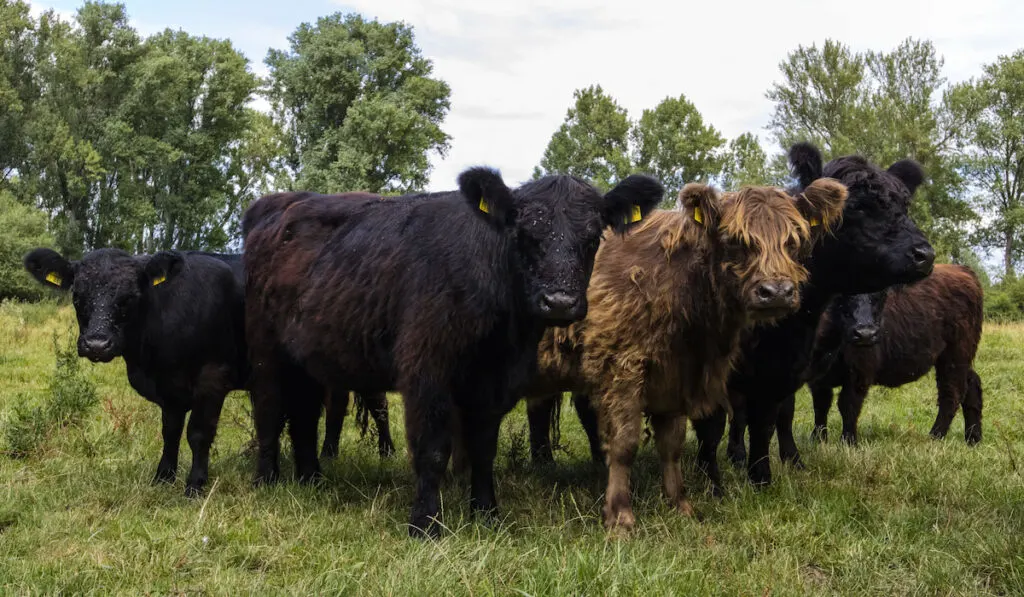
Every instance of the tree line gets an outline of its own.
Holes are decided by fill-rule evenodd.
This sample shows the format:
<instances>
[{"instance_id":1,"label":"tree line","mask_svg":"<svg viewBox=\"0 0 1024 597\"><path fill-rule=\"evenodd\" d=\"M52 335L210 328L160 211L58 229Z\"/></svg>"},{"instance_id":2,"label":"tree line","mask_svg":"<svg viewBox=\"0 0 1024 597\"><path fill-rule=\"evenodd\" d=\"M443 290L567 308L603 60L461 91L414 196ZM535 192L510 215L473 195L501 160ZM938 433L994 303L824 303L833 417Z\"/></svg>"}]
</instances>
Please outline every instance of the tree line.
<instances>
[{"instance_id":1,"label":"tree line","mask_svg":"<svg viewBox=\"0 0 1024 597\"><path fill-rule=\"evenodd\" d=\"M251 200L267 192L302 188L330 192L358 189L389 194L421 190L429 180L431 154L446 155L451 139L442 127L450 106L450 89L418 47L411 26L337 13L297 26L284 48L270 50L263 60L269 75L260 78L231 42L169 29L146 37L133 29L123 4L88 1L67 21L51 11L34 18L23 0L0 0L0 223L0 286L0 296L29 296L37 290L19 275L18 253L30 243L49 244L71 257L105 245L141 253L170 248L221 250L239 248L239 217ZM984 274L980 258L987 250L1002 256L996 298L1004 312L1024 312L1024 288L1014 289L1024 254L1024 50L994 60L968 81L951 83L942 75L943 61L930 41L909 39L889 51L856 52L836 41L794 49L779 65L779 79L764 93L774 106L764 141L752 131L727 140L685 95L669 97L633 118L598 84L575 91L563 124L554 132L533 174L575 173L606 189L634 170L658 175L673 196L686 181L705 181L730 189L744 184L786 184L784 150L795 140L817 142L828 158L857 151L881 165L912 156L929 174L912 207L912 216L933 243L941 260L966 263Z\"/></svg>"}]
</instances>

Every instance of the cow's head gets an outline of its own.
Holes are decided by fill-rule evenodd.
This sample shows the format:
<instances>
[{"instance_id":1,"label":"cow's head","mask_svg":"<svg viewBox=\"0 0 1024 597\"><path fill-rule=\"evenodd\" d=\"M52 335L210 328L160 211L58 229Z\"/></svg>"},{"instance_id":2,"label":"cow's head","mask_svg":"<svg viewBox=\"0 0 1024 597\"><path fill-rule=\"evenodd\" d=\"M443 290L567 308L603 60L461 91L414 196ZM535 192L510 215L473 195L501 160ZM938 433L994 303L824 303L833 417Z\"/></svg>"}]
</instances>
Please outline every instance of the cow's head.
<instances>
[{"instance_id":1,"label":"cow's head","mask_svg":"<svg viewBox=\"0 0 1024 597\"><path fill-rule=\"evenodd\" d=\"M800 188L805 187L823 176L839 180L849 191L841 225L813 254L814 283L835 292L850 294L876 292L894 284L911 283L930 275L934 261L934 250L908 215L909 204L914 192L923 180L924 174L920 166L911 160L901 160L883 170L859 156L847 156L836 159L823 166L821 155L811 144L801 143L793 146L789 154L790 164L797 176Z\"/></svg>"},{"instance_id":2,"label":"cow's head","mask_svg":"<svg viewBox=\"0 0 1024 597\"><path fill-rule=\"evenodd\" d=\"M874 346L879 342L887 293L885 290L880 292L851 295L844 295L836 298L832 307L831 317L835 323L839 325L843 335L843 340L855 346Z\"/></svg>"},{"instance_id":3,"label":"cow's head","mask_svg":"<svg viewBox=\"0 0 1024 597\"><path fill-rule=\"evenodd\" d=\"M182 256L175 252L163 252L150 256L133 256L116 249L100 249L90 252L81 261L69 261L55 251L44 248L37 248L26 255L24 262L26 270L43 284L66 291L70 289L79 326L78 353L94 362L107 362L123 354L126 338L126 331L139 321L147 293L155 291L154 287L170 282L180 272L184 262Z\"/></svg>"},{"instance_id":4,"label":"cow's head","mask_svg":"<svg viewBox=\"0 0 1024 597\"><path fill-rule=\"evenodd\" d=\"M646 175L631 175L603 196L594 186L579 178L562 175L547 176L512 190L507 187L498 173L487 168L472 168L462 173L458 180L459 187L473 210L493 224L513 235L516 265L527 309L552 325L563 325L583 319L588 311L586 293L602 233L607 227L621 234L641 220L662 200L664 189L658 181Z\"/></svg>"},{"instance_id":5,"label":"cow's head","mask_svg":"<svg viewBox=\"0 0 1024 597\"><path fill-rule=\"evenodd\" d=\"M739 297L754 320L774 319L797 310L800 304L799 285L807 279L808 273L801 263L814 241L838 222L847 193L845 187L833 180L821 179L810 185L800 195L792 196L780 189L769 187L745 187L738 191L720 195L713 187L696 183L687 184L680 193L679 204L684 212L712 243L721 268L738 285Z\"/></svg>"}]
</instances>

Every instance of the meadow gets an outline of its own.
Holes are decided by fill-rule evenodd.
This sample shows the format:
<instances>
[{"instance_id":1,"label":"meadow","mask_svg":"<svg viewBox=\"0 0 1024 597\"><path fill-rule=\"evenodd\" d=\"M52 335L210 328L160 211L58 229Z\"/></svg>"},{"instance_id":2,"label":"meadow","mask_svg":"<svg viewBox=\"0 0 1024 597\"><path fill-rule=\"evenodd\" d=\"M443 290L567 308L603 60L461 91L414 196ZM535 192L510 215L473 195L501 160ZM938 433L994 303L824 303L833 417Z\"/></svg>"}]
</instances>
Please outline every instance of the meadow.
<instances>
[{"instance_id":1,"label":"meadow","mask_svg":"<svg viewBox=\"0 0 1024 597\"><path fill-rule=\"evenodd\" d=\"M147 594L600 595L1024 595L1024 399L1024 325L987 323L976 366L985 390L984 440L978 447L966 447L959 414L946 440L934 441L927 435L936 412L933 376L896 390L873 389L865 404L858 447L810 442L812 410L806 389L799 394L795 429L807 469L797 471L780 464L773 444L774 486L757 492L722 458L727 497L719 502L708 495L704 480L690 466L684 474L701 520L681 518L660 500L660 477L652 442L643 444L633 479L637 532L625 539L606 535L599 522L604 473L590 463L585 437L567 400L563 406L561 445L554 466L535 468L529 462L525 409L523 403L503 422L496 476L503 523L493 529L473 522L468 513L468 482L454 478L443 487L446 536L433 542L409 539L405 524L412 492L412 473L406 459L401 399L391 395L391 421L398 454L384 462L377 455L373 427L361 438L351 414L346 420L339 459L325 465L326 482L318 488L289 483L254 490L249 403L243 392L228 397L211 459L211 483L204 497L191 501L182 494L191 454L183 441L178 483L172 486L150 485L160 451L159 410L130 390L120 358L109 364L81 363L81 374L96 387L96 402L77 423L40 428L29 451L0 454L0 594ZM54 338L65 343L77 333L72 309L67 305L3 303L0 307L0 424L8 430L20 405L45 404L55 369ZM694 434L688 434L684 463L695 459ZM830 438L839 438L840 421L833 408Z\"/></svg>"}]
</instances>

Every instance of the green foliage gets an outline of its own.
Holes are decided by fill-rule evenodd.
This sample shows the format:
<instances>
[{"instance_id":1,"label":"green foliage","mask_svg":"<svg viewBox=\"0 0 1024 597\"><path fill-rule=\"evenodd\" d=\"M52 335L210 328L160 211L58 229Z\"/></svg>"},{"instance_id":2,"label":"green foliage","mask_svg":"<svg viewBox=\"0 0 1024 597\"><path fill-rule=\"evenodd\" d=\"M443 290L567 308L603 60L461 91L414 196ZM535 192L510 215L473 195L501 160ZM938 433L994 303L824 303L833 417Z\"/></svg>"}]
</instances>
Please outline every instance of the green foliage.
<instances>
[{"instance_id":1,"label":"green foliage","mask_svg":"<svg viewBox=\"0 0 1024 597\"><path fill-rule=\"evenodd\" d=\"M287 161L300 187L327 192L362 190L373 192L403 192L422 188L429 178L429 152L447 153L450 137L439 127L450 107L450 88L445 82L431 77L434 67L415 44L412 28L402 22L382 23L353 14L338 13L318 19L315 25L304 22L291 34L289 50L271 49L265 61L271 72L266 94L273 104L275 120L289 139Z\"/></svg>"},{"instance_id":2,"label":"green foliage","mask_svg":"<svg viewBox=\"0 0 1024 597\"><path fill-rule=\"evenodd\" d=\"M1007 282L1016 279L1016 267L1024 258L1024 49L1009 56L1000 56L997 61L984 67L984 75L977 81L972 80L955 87L949 95L949 101L965 128L967 139L964 155L964 169L977 192L974 201L978 210L986 216L976 230L975 240L985 247L999 247L1003 252L1003 277Z\"/></svg>"},{"instance_id":3,"label":"green foliage","mask_svg":"<svg viewBox=\"0 0 1024 597\"><path fill-rule=\"evenodd\" d=\"M548 174L567 174L581 177L591 182L604 192L631 173L631 164L629 156L629 136L631 125L627 112L597 84L574 92L574 104L568 109L565 121L553 135L534 174L535 179Z\"/></svg>"},{"instance_id":4,"label":"green foliage","mask_svg":"<svg viewBox=\"0 0 1024 597\"><path fill-rule=\"evenodd\" d=\"M722 169L724 161L720 151L726 141L713 126L706 124L698 110L683 94L677 98L665 98L655 108L645 110L633 128L631 135L635 145L634 161L636 168L656 174L666 186L666 195L674 198L687 182L707 182Z\"/></svg>"},{"instance_id":5,"label":"green foliage","mask_svg":"<svg viewBox=\"0 0 1024 597\"><path fill-rule=\"evenodd\" d=\"M62 345L55 333L53 337L53 347L55 358L55 368L49 383L48 395L41 404L34 405L23 399L12 410L3 428L7 454L15 459L33 455L52 432L68 426L79 424L92 408L98 404L98 395L95 385L82 373L73 332L67 335Z\"/></svg>"},{"instance_id":6,"label":"green foliage","mask_svg":"<svg viewBox=\"0 0 1024 597\"><path fill-rule=\"evenodd\" d=\"M26 253L37 247L51 247L55 244L53 237L47 230L47 216L42 211L19 203L10 193L0 190L0 300L11 298L26 300L36 300L47 295L45 288L30 276L23 267L23 259Z\"/></svg>"},{"instance_id":7,"label":"green foliage","mask_svg":"<svg viewBox=\"0 0 1024 597\"><path fill-rule=\"evenodd\" d=\"M752 185L781 185L783 181L777 180L770 168L768 157L761 145L757 136L750 133L745 133L729 142L728 149L723 158L721 177L721 184L724 189L733 190L743 186Z\"/></svg>"},{"instance_id":8,"label":"green foliage","mask_svg":"<svg viewBox=\"0 0 1024 597\"><path fill-rule=\"evenodd\" d=\"M784 149L799 140L810 140L821 146L827 159L850 153L860 153L884 167L900 159L913 158L922 164L928 177L911 209L911 215L929 238L941 259L949 260L967 246L965 226L974 216L965 197L964 181L960 175L957 148L965 121L950 108L945 80L940 73L943 63L931 42L907 39L891 52L854 52L838 42L827 40L821 48L800 46L779 65L783 81L774 84L766 96L776 104L769 128Z\"/></svg>"}]
</instances>

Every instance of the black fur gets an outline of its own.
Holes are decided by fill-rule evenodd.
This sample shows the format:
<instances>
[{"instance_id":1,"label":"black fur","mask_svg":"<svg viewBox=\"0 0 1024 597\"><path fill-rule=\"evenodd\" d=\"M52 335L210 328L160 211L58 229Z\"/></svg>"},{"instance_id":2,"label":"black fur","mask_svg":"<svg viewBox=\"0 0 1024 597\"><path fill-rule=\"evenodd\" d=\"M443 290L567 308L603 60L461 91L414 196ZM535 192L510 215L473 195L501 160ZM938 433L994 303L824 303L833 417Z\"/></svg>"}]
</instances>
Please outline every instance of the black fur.
<instances>
[{"instance_id":1,"label":"black fur","mask_svg":"<svg viewBox=\"0 0 1024 597\"><path fill-rule=\"evenodd\" d=\"M124 359L130 384L140 395L161 407L164 447L154 481L172 482L176 478L180 440L187 412L192 411L188 423L187 438L194 458L186 484L186 495L199 495L208 478L209 454L224 398L230 390L243 388L247 373L243 316L244 278L241 255L169 251L137 257L116 249L98 249L87 254L82 260L71 262L49 249L35 249L25 257L25 268L42 283L71 291L79 326L78 354L95 362L108 362L121 355ZM61 277L59 285L46 279L51 271Z\"/></svg>"},{"instance_id":2,"label":"black fur","mask_svg":"<svg viewBox=\"0 0 1024 597\"><path fill-rule=\"evenodd\" d=\"M256 200L243 217L247 273L247 335L254 365L252 386L260 452L256 482L271 482L278 477L279 435L288 419L299 480L312 480L320 474L315 452L319 392L325 387L344 387L362 393L398 390L406 402L406 426L417 487L410 518L412 533L438 533L439 484L452 448L452 425L456 416L471 458L471 506L476 513L496 512L492 470L500 422L535 368L537 344L545 328L582 319L587 311L585 292L603 230L629 217L623 196L632 196L644 215L660 201L654 182L631 178L605 198L584 180L566 176L546 177L509 191L494 171L473 168L459 176L460 191L393 198L312 195L307 193L274 194ZM480 210L480 197L487 201L487 212Z\"/></svg>"}]
</instances>

